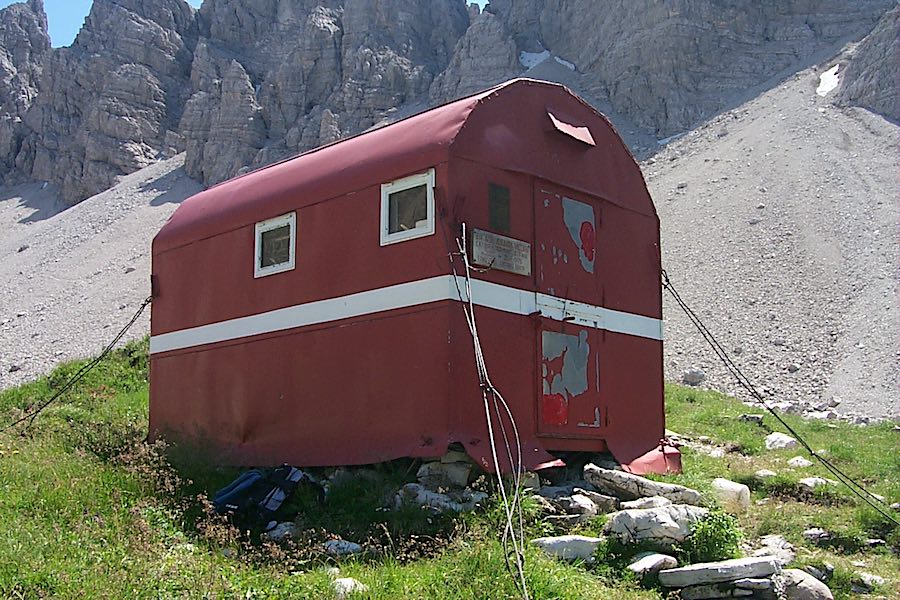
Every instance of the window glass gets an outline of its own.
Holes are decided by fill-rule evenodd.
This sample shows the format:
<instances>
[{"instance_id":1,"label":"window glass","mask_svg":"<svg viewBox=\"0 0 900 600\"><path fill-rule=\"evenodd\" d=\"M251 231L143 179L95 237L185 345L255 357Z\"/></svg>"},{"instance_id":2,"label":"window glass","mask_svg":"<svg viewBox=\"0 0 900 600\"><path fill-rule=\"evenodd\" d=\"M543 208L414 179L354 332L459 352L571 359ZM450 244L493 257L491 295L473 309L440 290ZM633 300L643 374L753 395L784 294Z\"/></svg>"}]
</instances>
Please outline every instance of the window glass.
<instances>
[{"instance_id":1,"label":"window glass","mask_svg":"<svg viewBox=\"0 0 900 600\"><path fill-rule=\"evenodd\" d=\"M389 226L388 233L392 234L403 231L408 231L427 224L427 186L423 184L415 187L389 194Z\"/></svg>"},{"instance_id":2,"label":"window glass","mask_svg":"<svg viewBox=\"0 0 900 600\"><path fill-rule=\"evenodd\" d=\"M384 246L434 234L435 228L434 189L435 173L433 168L425 172L412 175L381 185L381 207L380 244Z\"/></svg>"},{"instance_id":3,"label":"window glass","mask_svg":"<svg viewBox=\"0 0 900 600\"><path fill-rule=\"evenodd\" d=\"M510 229L510 192L507 187L492 183L489 183L489 228L497 232L504 233L509 233Z\"/></svg>"},{"instance_id":4,"label":"window glass","mask_svg":"<svg viewBox=\"0 0 900 600\"><path fill-rule=\"evenodd\" d=\"M287 224L261 233L261 247L259 267L264 268L289 262L290 258L290 248L291 226Z\"/></svg>"},{"instance_id":5,"label":"window glass","mask_svg":"<svg viewBox=\"0 0 900 600\"><path fill-rule=\"evenodd\" d=\"M254 269L254 277L261 277L293 269L295 265L296 223L296 213L292 212L284 215L256 223L255 230Z\"/></svg>"}]
</instances>

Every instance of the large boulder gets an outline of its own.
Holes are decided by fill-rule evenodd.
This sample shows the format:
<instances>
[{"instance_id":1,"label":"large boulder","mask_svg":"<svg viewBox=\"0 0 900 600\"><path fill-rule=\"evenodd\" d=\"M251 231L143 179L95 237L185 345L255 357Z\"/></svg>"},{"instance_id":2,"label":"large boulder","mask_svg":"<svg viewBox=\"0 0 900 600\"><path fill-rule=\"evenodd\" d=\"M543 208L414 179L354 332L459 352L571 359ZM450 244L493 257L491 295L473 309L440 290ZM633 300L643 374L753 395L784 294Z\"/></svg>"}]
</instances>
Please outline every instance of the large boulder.
<instances>
[{"instance_id":1,"label":"large boulder","mask_svg":"<svg viewBox=\"0 0 900 600\"><path fill-rule=\"evenodd\" d=\"M696 505L700 503L701 497L700 493L695 490L679 485L653 481L640 476L622 471L607 469L589 464L584 467L583 473L584 479L602 491L624 500L633 500L645 497L660 496L668 499L675 503Z\"/></svg>"},{"instance_id":2,"label":"large boulder","mask_svg":"<svg viewBox=\"0 0 900 600\"><path fill-rule=\"evenodd\" d=\"M660 570L677 568L678 562L676 558L665 554L650 552L644 552L637 554L627 568L631 571L640 576L658 573Z\"/></svg>"},{"instance_id":3,"label":"large boulder","mask_svg":"<svg viewBox=\"0 0 900 600\"><path fill-rule=\"evenodd\" d=\"M661 585L672 588L683 588L688 586L714 584L749 578L759 578L768 577L779 572L778 562L773 557L753 557L706 563L698 563L684 567L660 571L659 580Z\"/></svg>"},{"instance_id":4,"label":"large boulder","mask_svg":"<svg viewBox=\"0 0 900 600\"><path fill-rule=\"evenodd\" d=\"M532 544L538 547L550 556L566 560L576 560L593 561L593 555L604 539L579 535L563 535L565 536L545 537L532 540Z\"/></svg>"},{"instance_id":5,"label":"large boulder","mask_svg":"<svg viewBox=\"0 0 900 600\"><path fill-rule=\"evenodd\" d=\"M788 600L833 600L833 596L828 586L806 572L796 569L785 569L782 575L784 583L784 597Z\"/></svg>"},{"instance_id":6,"label":"large boulder","mask_svg":"<svg viewBox=\"0 0 900 600\"><path fill-rule=\"evenodd\" d=\"M790 449L798 447L798 443L796 439L786 434L779 432L774 432L765 437L765 447L769 450Z\"/></svg>"},{"instance_id":7,"label":"large boulder","mask_svg":"<svg viewBox=\"0 0 900 600\"><path fill-rule=\"evenodd\" d=\"M646 542L661 548L671 548L674 544L682 542L690 535L692 524L708 514L708 510L702 507L680 504L673 504L667 506L645 509L636 509L624 510L611 514L605 528L606 533L614 536L624 543L635 543Z\"/></svg>"}]
</instances>

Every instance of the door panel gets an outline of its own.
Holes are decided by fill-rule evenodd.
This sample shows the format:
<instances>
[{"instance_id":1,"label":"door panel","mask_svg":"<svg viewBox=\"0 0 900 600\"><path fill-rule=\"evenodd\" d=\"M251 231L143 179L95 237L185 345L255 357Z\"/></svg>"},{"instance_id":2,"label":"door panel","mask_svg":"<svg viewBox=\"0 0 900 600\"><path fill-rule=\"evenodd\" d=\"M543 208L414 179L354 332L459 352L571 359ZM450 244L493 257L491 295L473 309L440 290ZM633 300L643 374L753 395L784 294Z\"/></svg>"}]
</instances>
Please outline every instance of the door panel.
<instances>
[{"instance_id":1,"label":"door panel","mask_svg":"<svg viewBox=\"0 0 900 600\"><path fill-rule=\"evenodd\" d=\"M600 346L605 337L599 329L543 318L538 333L538 372L540 377L537 416L539 433L546 436L568 438L601 438L607 418L606 408L601 402ZM579 195L547 182L537 181L535 185L535 275L538 291L561 299L551 301L555 305L562 304L564 315L566 302L602 305L602 294L596 248L600 217L599 204L592 198Z\"/></svg>"}]
</instances>

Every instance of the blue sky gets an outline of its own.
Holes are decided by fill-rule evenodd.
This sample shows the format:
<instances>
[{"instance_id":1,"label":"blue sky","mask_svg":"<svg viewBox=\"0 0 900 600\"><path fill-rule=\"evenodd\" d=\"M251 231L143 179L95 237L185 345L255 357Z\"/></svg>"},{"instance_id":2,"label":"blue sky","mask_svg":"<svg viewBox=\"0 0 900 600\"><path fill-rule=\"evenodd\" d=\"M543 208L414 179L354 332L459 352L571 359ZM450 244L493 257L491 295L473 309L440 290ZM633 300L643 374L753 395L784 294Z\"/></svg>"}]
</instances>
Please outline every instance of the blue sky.
<instances>
[{"instance_id":1,"label":"blue sky","mask_svg":"<svg viewBox=\"0 0 900 600\"><path fill-rule=\"evenodd\" d=\"M67 46L71 44L82 25L85 17L89 11L92 0L44 0L45 10L48 16L48 24L52 47ZM0 0L0 9L16 2L16 0ZM191 5L197 7L201 4L202 0L185 0ZM483 7L489 0L472 0Z\"/></svg>"}]
</instances>

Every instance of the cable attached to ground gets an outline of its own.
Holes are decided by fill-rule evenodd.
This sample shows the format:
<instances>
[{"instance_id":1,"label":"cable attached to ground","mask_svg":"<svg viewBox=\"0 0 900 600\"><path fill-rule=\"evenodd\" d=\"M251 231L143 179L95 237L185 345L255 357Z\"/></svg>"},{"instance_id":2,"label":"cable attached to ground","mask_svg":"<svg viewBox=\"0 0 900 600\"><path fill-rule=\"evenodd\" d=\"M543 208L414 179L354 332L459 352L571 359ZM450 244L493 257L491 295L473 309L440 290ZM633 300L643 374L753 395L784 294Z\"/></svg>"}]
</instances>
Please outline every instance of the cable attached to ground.
<instances>
[{"instance_id":1,"label":"cable attached to ground","mask_svg":"<svg viewBox=\"0 0 900 600\"><path fill-rule=\"evenodd\" d=\"M900 526L900 521L890 514L890 510L879 497L870 492L826 458L818 453L805 441L801 435L788 424L766 400L749 379L740 369L694 311L688 306L672 283L666 271L661 269L662 284L712 349L728 371L737 381L742 388L749 393L753 400L764 408L816 459L855 495L894 524Z\"/></svg>"},{"instance_id":2,"label":"cable attached to ground","mask_svg":"<svg viewBox=\"0 0 900 600\"><path fill-rule=\"evenodd\" d=\"M0 433L5 432L24 422L28 422L26 429L31 426L38 415L64 394L101 362L134 324L146 308L152 301L152 296L146 298L128 322L108 344L99 355L84 365L58 390L54 394L35 409L0 429Z\"/></svg>"},{"instance_id":3,"label":"cable attached to ground","mask_svg":"<svg viewBox=\"0 0 900 600\"><path fill-rule=\"evenodd\" d=\"M514 416L507 402L491 381L484 356L476 322L471 281L471 271L479 271L470 264L467 252L466 227L463 222L461 237L456 239L457 253L450 251L448 255L459 299L462 305L472 340L483 404L493 465L504 511L505 522L502 540L507 568L512 574L513 570L510 560L511 554L515 565L515 583L524 600L530 600L525 574L526 568L524 550L525 541L523 517L521 503L521 489L523 470L521 442ZM504 446L506 457L513 472L513 492L511 497L507 494L502 475L495 437L494 414ZM461 257L465 271L465 296L460 288L454 255ZM504 423L504 414L510 425L512 441Z\"/></svg>"}]
</instances>

